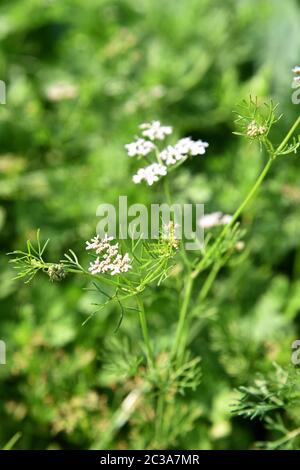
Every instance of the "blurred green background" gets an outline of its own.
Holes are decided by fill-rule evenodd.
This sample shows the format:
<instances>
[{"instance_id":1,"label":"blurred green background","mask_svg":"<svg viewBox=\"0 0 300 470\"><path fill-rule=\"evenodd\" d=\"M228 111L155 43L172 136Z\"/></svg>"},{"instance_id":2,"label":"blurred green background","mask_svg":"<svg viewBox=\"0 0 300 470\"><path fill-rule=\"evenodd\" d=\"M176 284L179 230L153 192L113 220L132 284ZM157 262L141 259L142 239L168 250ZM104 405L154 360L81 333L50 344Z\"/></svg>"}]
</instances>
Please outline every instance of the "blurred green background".
<instances>
[{"instance_id":1,"label":"blurred green background","mask_svg":"<svg viewBox=\"0 0 300 470\"><path fill-rule=\"evenodd\" d=\"M106 355L118 361L119 344L135 343L140 334L134 313L127 315L118 333L114 333L119 313L111 307L97 314L83 327L82 323L93 310L93 297L82 280L69 276L64 283L50 283L46 276L38 276L30 287L12 279L14 273L5 253L21 247L41 228L42 239L51 239L48 251L48 261L58 261L69 247L74 249L85 264L84 241L94 234L97 221L95 209L102 202L116 202L120 194L127 194L130 202L156 201L160 196L155 190L131 184L134 163L125 156L124 145L132 140L139 123L156 118L175 127L178 137L189 136L209 141L208 155L181 168L174 179L173 188L179 200L205 203L206 212L217 210L232 213L255 179L265 158L256 147L233 135L233 108L249 95L275 99L284 115L274 133L274 141L278 143L299 112L299 106L291 103L292 67L300 62L300 3L295 0L71 0L2 0L0 8L0 77L7 85L6 105L0 105L0 270L0 338L7 343L7 366L0 366L0 449L17 433L21 433L15 448L96 449L110 426L114 412L134 385L135 378L128 380L104 367ZM167 444L170 448L219 449L252 448L257 440L270 439L269 432L261 423L232 418L230 410L235 388L251 381L257 372L270 372L274 361L288 365L292 341L299 337L300 283L300 179L298 159L292 157L276 162L262 192L243 217L248 255L240 265L226 267L216 282L192 345L193 352L202 356L203 380L197 392L182 398L178 411L183 418ZM158 343L166 344L177 309L176 292L158 290L146 307L152 333ZM111 448L124 449L146 448L149 444L146 410L141 407L107 445Z\"/></svg>"}]
</instances>

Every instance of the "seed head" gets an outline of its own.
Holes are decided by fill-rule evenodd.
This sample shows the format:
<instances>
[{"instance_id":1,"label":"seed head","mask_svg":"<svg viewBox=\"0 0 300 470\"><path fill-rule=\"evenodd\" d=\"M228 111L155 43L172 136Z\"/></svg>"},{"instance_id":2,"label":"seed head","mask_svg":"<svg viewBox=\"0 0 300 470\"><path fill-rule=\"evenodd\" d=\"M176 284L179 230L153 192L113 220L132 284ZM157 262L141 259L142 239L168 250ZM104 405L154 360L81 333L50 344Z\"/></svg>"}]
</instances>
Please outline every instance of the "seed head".
<instances>
[{"instance_id":1,"label":"seed head","mask_svg":"<svg viewBox=\"0 0 300 470\"><path fill-rule=\"evenodd\" d=\"M58 281L58 282L62 280L66 277L67 273L63 265L64 264L53 264L51 265L50 265L47 272L51 281Z\"/></svg>"},{"instance_id":2,"label":"seed head","mask_svg":"<svg viewBox=\"0 0 300 470\"><path fill-rule=\"evenodd\" d=\"M247 128L247 135L252 138L255 138L263 135L267 132L267 128L264 126L259 125L255 120L254 120L250 122Z\"/></svg>"}]
</instances>

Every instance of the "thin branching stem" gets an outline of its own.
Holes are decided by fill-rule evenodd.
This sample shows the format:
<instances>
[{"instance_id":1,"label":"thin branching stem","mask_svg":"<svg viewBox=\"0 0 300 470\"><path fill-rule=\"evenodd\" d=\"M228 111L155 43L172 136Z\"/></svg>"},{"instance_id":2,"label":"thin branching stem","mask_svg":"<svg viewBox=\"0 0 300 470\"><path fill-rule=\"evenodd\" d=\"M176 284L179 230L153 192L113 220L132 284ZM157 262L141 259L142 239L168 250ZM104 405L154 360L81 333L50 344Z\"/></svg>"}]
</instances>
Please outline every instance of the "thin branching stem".
<instances>
[{"instance_id":1,"label":"thin branching stem","mask_svg":"<svg viewBox=\"0 0 300 470\"><path fill-rule=\"evenodd\" d=\"M183 332L188 311L188 309L191 297L192 290L194 282L194 279L190 274L187 278L182 305L181 306L179 314L179 318L175 335L175 339L173 345L171 356L173 358L178 359L180 348L180 344L183 339Z\"/></svg>"},{"instance_id":2,"label":"thin branching stem","mask_svg":"<svg viewBox=\"0 0 300 470\"><path fill-rule=\"evenodd\" d=\"M179 314L179 318L172 350L171 357L177 359L184 357L184 352L187 341L186 335L184 334L193 285L194 281L206 265L207 261L215 254L226 236L237 221L244 210L254 198L266 177L270 169L273 162L278 154L287 144L300 123L300 116L299 116L285 137L279 145L272 156L268 160L266 164L251 189L235 212L230 222L226 225L218 238L195 268L189 275L186 284L182 305ZM209 291L211 286L219 271L219 266L214 263L208 278L199 294L203 301Z\"/></svg>"},{"instance_id":3,"label":"thin branching stem","mask_svg":"<svg viewBox=\"0 0 300 470\"><path fill-rule=\"evenodd\" d=\"M145 346L146 350L146 354L149 367L153 367L154 365L154 359L153 352L151 344L145 312L144 305L139 295L137 295L136 298L138 306L139 312L139 317L141 329Z\"/></svg>"}]
</instances>

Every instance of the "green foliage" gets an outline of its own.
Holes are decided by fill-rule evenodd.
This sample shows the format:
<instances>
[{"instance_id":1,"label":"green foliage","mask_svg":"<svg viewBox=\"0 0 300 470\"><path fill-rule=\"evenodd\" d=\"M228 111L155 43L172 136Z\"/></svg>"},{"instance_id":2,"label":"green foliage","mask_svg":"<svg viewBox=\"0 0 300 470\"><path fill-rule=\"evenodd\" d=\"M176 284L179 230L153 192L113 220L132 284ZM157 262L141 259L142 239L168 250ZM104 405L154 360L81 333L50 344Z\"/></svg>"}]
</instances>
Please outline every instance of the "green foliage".
<instances>
[{"instance_id":1,"label":"green foliage","mask_svg":"<svg viewBox=\"0 0 300 470\"><path fill-rule=\"evenodd\" d=\"M267 429L269 429L274 437L272 441L263 442L257 443L262 447L270 450L281 449L298 449L300 432L299 421L300 397L300 389L299 370L295 368L284 369L275 364L275 372L271 372L265 377L257 378L254 385L249 387L240 387L241 398L234 411L237 415L252 419L257 418L264 420ZM290 429L291 425L294 428Z\"/></svg>"},{"instance_id":2,"label":"green foliage","mask_svg":"<svg viewBox=\"0 0 300 470\"><path fill-rule=\"evenodd\" d=\"M44 261L42 257L45 250L49 241L48 239L41 247L40 240L40 234L38 229L37 236L37 247L35 248L30 240L27 241L27 251L16 250L8 254L15 258L11 259L11 263L13 263L13 267L18 270L17 274L14 279L25 278L25 283L29 283L33 278L40 270L45 270L48 274L51 279L51 265L47 265Z\"/></svg>"},{"instance_id":3,"label":"green foliage","mask_svg":"<svg viewBox=\"0 0 300 470\"><path fill-rule=\"evenodd\" d=\"M300 283L299 137L282 140L299 114L299 108L291 103L291 67L299 62L299 1L258 1L184 0L176 2L170 0L74 1L9 0L0 4L0 78L7 83L7 105L0 105L0 226L1 248L0 272L1 338L7 343L7 365L0 365L0 448L80 448L148 448L225 449L252 448L257 445L269 448L299 448L299 372L290 362L291 343L299 337ZM190 136L209 141L209 150L202 160L190 160L173 172L170 187L175 202L205 202L205 212L220 210L232 214L248 194L271 154L276 159L255 202L247 206L216 247L222 228L207 238L207 245L215 248L209 257L187 258L193 270L199 271L192 288L188 322L180 336L178 354L172 354L179 308L188 290L186 260L167 245L121 247L134 252L135 273L128 272L129 286L120 279L116 285L86 276L89 259L83 243L95 233L97 206L104 202L117 203L119 194L127 194L129 203L163 202L165 198L162 185L151 188L132 185L133 162L125 156L124 145L131 140L139 123L154 119L173 125L179 137ZM235 129L233 110L247 95L263 97L259 103L247 102L247 112L238 110L241 128ZM138 326L144 312L151 344L148 351ZM260 104L279 102L284 116L277 123L274 106L267 108ZM29 242L26 250L16 252L34 238L41 227L41 240L52 239L50 244ZM253 120L257 120L256 138L243 138ZM18 276L31 281L30 286L14 280L16 266ZM14 251L16 262L9 264L5 253ZM234 249L241 239L246 247L241 251ZM148 366L153 353L155 367ZM236 129L243 136L231 136ZM142 296L143 306L136 302Z\"/></svg>"}]
</instances>

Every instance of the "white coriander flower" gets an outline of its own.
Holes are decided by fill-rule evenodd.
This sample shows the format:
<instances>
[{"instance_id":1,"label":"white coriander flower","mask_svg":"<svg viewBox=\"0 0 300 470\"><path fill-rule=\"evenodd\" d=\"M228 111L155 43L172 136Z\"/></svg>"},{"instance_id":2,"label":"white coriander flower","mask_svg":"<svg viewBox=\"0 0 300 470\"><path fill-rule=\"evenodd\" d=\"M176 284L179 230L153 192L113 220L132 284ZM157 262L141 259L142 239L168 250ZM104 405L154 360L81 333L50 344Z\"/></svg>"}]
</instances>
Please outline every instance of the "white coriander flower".
<instances>
[{"instance_id":1,"label":"white coriander flower","mask_svg":"<svg viewBox=\"0 0 300 470\"><path fill-rule=\"evenodd\" d=\"M227 214L223 214L222 212L215 212L208 214L204 215L199 219L198 223L201 228L205 229L209 229L218 226L226 225L231 222L232 218L232 216Z\"/></svg>"},{"instance_id":2,"label":"white coriander flower","mask_svg":"<svg viewBox=\"0 0 300 470\"><path fill-rule=\"evenodd\" d=\"M145 170L144 168L140 168L137 172L132 178L132 179L135 184L139 184L144 179L145 175Z\"/></svg>"},{"instance_id":3,"label":"white coriander flower","mask_svg":"<svg viewBox=\"0 0 300 470\"><path fill-rule=\"evenodd\" d=\"M300 76L295 76L293 79L295 83L300 85Z\"/></svg>"},{"instance_id":4,"label":"white coriander flower","mask_svg":"<svg viewBox=\"0 0 300 470\"><path fill-rule=\"evenodd\" d=\"M148 123L144 123L140 125L143 137L137 138L136 141L125 145L127 152L130 157L147 155L154 150L156 150L157 162L151 164L146 167L139 169L132 179L136 185L144 181L150 186L155 182L159 180L161 176L167 175L167 167L181 161L182 162L190 156L202 155L206 153L206 149L209 145L207 142L200 140L195 141L189 137L180 139L175 145L169 145L161 150L152 142L156 140L164 140L166 136L171 134L173 130L171 126L164 126L157 120Z\"/></svg>"},{"instance_id":5,"label":"white coriander flower","mask_svg":"<svg viewBox=\"0 0 300 470\"><path fill-rule=\"evenodd\" d=\"M175 146L177 150L183 154L185 154L189 153L191 147L192 139L189 137L185 137L187 138L183 138L178 141Z\"/></svg>"},{"instance_id":6,"label":"white coriander flower","mask_svg":"<svg viewBox=\"0 0 300 470\"><path fill-rule=\"evenodd\" d=\"M193 156L205 154L206 150L206 148L210 145L206 142L201 140L194 141L189 137L187 137L179 140L175 147L182 153L187 153Z\"/></svg>"},{"instance_id":7,"label":"white coriander flower","mask_svg":"<svg viewBox=\"0 0 300 470\"><path fill-rule=\"evenodd\" d=\"M144 168L140 168L137 173L133 176L133 181L136 185L137 184L141 183L144 179L150 187L153 183L158 181L160 176L164 176L167 174L167 170L166 166L163 165L158 163L154 163Z\"/></svg>"},{"instance_id":8,"label":"white coriander flower","mask_svg":"<svg viewBox=\"0 0 300 470\"><path fill-rule=\"evenodd\" d=\"M166 164L167 165L171 165L176 163L186 157L176 146L173 146L169 145L160 153L160 157Z\"/></svg>"},{"instance_id":9,"label":"white coriander flower","mask_svg":"<svg viewBox=\"0 0 300 470\"><path fill-rule=\"evenodd\" d=\"M97 235L93 238L92 238L90 242L88 241L86 241L86 250L96 249L98 246L100 242L99 237L99 235Z\"/></svg>"},{"instance_id":10,"label":"white coriander flower","mask_svg":"<svg viewBox=\"0 0 300 470\"><path fill-rule=\"evenodd\" d=\"M110 259L118 255L119 245L117 242L115 245L110 245L107 247L107 251L103 254L103 259L106 260L112 260Z\"/></svg>"},{"instance_id":11,"label":"white coriander flower","mask_svg":"<svg viewBox=\"0 0 300 470\"><path fill-rule=\"evenodd\" d=\"M94 263L90 263L89 271L94 275L102 273L103 274L104 274L111 270L111 266L110 259L106 259L100 260L99 256Z\"/></svg>"},{"instance_id":12,"label":"white coriander flower","mask_svg":"<svg viewBox=\"0 0 300 470\"><path fill-rule=\"evenodd\" d=\"M160 154L160 158L168 165L172 165L177 163L178 161L185 160L189 155L194 156L198 155L202 155L206 152L206 148L210 145L206 142L201 141L203 140L194 141L189 137L179 140L174 146L168 145Z\"/></svg>"},{"instance_id":13,"label":"white coriander flower","mask_svg":"<svg viewBox=\"0 0 300 470\"><path fill-rule=\"evenodd\" d=\"M300 66L295 66L292 70L292 72L296 74L300 74Z\"/></svg>"},{"instance_id":14,"label":"white coriander flower","mask_svg":"<svg viewBox=\"0 0 300 470\"><path fill-rule=\"evenodd\" d=\"M99 273L100 272L101 272L100 262L100 258L98 256L94 263L90 263L89 271L94 275Z\"/></svg>"},{"instance_id":15,"label":"white coriander flower","mask_svg":"<svg viewBox=\"0 0 300 470\"><path fill-rule=\"evenodd\" d=\"M140 156L144 156L148 154L153 150L154 150L155 146L151 141L146 140L142 138L138 138L136 141L125 145L125 147L127 151L129 157Z\"/></svg>"},{"instance_id":16,"label":"white coriander flower","mask_svg":"<svg viewBox=\"0 0 300 470\"><path fill-rule=\"evenodd\" d=\"M232 219L232 215L224 214L226 215L223 215L221 219L221 223L222 225L226 225L230 223Z\"/></svg>"},{"instance_id":17,"label":"white coriander flower","mask_svg":"<svg viewBox=\"0 0 300 470\"><path fill-rule=\"evenodd\" d=\"M98 235L91 239L91 242L86 241L86 250L95 250L97 254L99 254L105 250L109 248L110 244L109 242L113 240L113 237L108 237L106 233L105 236L103 239L99 239L99 235Z\"/></svg>"},{"instance_id":18,"label":"white coriander flower","mask_svg":"<svg viewBox=\"0 0 300 470\"><path fill-rule=\"evenodd\" d=\"M130 264L130 259L128 253L127 253L123 256L118 254L112 266L111 275L119 274L125 272L129 272L127 271L133 267Z\"/></svg>"},{"instance_id":19,"label":"white coriander flower","mask_svg":"<svg viewBox=\"0 0 300 470\"><path fill-rule=\"evenodd\" d=\"M174 129L170 126L165 126L161 125L160 121L153 121L149 123L144 123L139 126L142 130L142 134L143 136L148 138L151 140L164 140L166 136L171 134L173 130Z\"/></svg>"},{"instance_id":20,"label":"white coriander flower","mask_svg":"<svg viewBox=\"0 0 300 470\"><path fill-rule=\"evenodd\" d=\"M91 240L91 242L86 242L87 245L86 250L94 250L97 254L101 254L101 257L97 256L96 260L90 263L89 272L94 275L102 273L102 274L109 273L112 275L119 274L124 272L128 272L131 267L131 261L127 252L123 257L119 252L119 243L112 245L110 243L113 239L113 237L108 237L106 233L104 239L99 239L98 235Z\"/></svg>"},{"instance_id":21,"label":"white coriander flower","mask_svg":"<svg viewBox=\"0 0 300 470\"><path fill-rule=\"evenodd\" d=\"M198 141L192 141L191 144L190 149L190 153L192 156L201 155L205 154L207 148L209 144L208 143L201 140L196 140Z\"/></svg>"}]
</instances>

